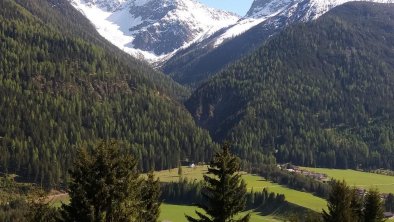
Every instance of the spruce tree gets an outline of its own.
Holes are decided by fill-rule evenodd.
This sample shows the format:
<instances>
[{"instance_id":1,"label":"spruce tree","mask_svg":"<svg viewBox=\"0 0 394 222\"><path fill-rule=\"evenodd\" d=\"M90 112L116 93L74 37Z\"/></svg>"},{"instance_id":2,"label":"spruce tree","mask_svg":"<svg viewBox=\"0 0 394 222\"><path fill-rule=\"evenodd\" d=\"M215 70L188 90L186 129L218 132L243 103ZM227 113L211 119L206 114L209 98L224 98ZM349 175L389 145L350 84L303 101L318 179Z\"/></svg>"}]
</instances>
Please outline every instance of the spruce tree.
<instances>
[{"instance_id":1,"label":"spruce tree","mask_svg":"<svg viewBox=\"0 0 394 222\"><path fill-rule=\"evenodd\" d=\"M353 209L351 208L353 196L351 189L347 185L345 181L334 181L332 186L332 190L329 196L328 201L328 212L325 210L323 210L323 218L325 222L354 222L353 213Z\"/></svg>"},{"instance_id":2,"label":"spruce tree","mask_svg":"<svg viewBox=\"0 0 394 222\"><path fill-rule=\"evenodd\" d=\"M191 222L248 222L250 217L249 214L239 219L234 219L235 216L245 208L246 200L246 184L239 173L240 169L240 160L229 152L229 144L225 143L222 148L221 152L216 153L208 168L208 173L204 177L204 186L201 192L204 200L202 204L198 205L198 207L204 210L206 214L196 211L199 218L195 219L190 216L186 216L187 220Z\"/></svg>"},{"instance_id":3,"label":"spruce tree","mask_svg":"<svg viewBox=\"0 0 394 222\"><path fill-rule=\"evenodd\" d=\"M160 183L158 179L156 179L155 181L153 172L149 172L147 180L144 181L143 184L141 191L142 208L140 212L140 216L139 221L148 222L157 222L160 214L160 206L161 204L159 199L160 199L161 194L160 187Z\"/></svg>"},{"instance_id":4,"label":"spruce tree","mask_svg":"<svg viewBox=\"0 0 394 222\"><path fill-rule=\"evenodd\" d=\"M384 216L383 202L377 189L370 189L366 195L364 202L364 222L381 222L385 221Z\"/></svg>"},{"instance_id":5,"label":"spruce tree","mask_svg":"<svg viewBox=\"0 0 394 222\"><path fill-rule=\"evenodd\" d=\"M120 221L134 221L138 218L141 202L139 198L139 194L141 183L137 169L136 171L137 162L132 156L122 154L118 146L115 142L103 142L90 154L85 150L80 150L76 161L74 165L74 169L70 171L71 181L69 188L70 204L62 206L62 215L65 221L107 222Z\"/></svg>"},{"instance_id":6,"label":"spruce tree","mask_svg":"<svg viewBox=\"0 0 394 222\"><path fill-rule=\"evenodd\" d=\"M350 206L353 219L354 222L360 221L361 222L363 217L363 198L359 195L357 190L355 187L351 189L350 198Z\"/></svg>"}]
</instances>

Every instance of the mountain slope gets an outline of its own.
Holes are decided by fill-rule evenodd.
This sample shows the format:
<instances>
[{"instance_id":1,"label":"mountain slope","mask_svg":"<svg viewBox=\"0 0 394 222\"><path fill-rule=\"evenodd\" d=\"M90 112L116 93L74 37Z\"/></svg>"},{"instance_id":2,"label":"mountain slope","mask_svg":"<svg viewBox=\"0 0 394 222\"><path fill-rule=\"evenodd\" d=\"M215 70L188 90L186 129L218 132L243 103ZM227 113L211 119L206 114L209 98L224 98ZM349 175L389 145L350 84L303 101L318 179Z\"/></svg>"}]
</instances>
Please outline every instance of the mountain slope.
<instances>
[{"instance_id":1,"label":"mountain slope","mask_svg":"<svg viewBox=\"0 0 394 222\"><path fill-rule=\"evenodd\" d=\"M126 52L136 57L144 59L150 62L156 62L167 58L180 48L185 47L192 43L200 40L220 29L228 26L236 22L240 18L233 14L218 10L209 8L194 0L103 0L99 1L91 0L70 0L74 7L81 11L96 27L99 33L115 45Z\"/></svg>"},{"instance_id":2,"label":"mountain slope","mask_svg":"<svg viewBox=\"0 0 394 222\"><path fill-rule=\"evenodd\" d=\"M71 165L77 148L85 147L89 149L102 139L116 139L127 152L133 152L140 160L141 170L162 169L176 166L180 160L187 158L197 161L208 160L214 146L207 132L197 128L190 114L174 99L185 95L183 89L160 73L137 61L104 40L81 14L74 9L66 0L5 0L0 3L0 80L0 173L15 173L26 179L48 186L55 186L67 180L67 171Z\"/></svg>"},{"instance_id":3,"label":"mountain slope","mask_svg":"<svg viewBox=\"0 0 394 222\"><path fill-rule=\"evenodd\" d=\"M394 63L392 59L394 55L394 4L350 3L336 8L316 21L290 28L273 38L255 52L227 68L196 90L186 104L200 125L209 129L214 139L219 141L226 139L234 141L241 156L252 163L271 162L275 158L281 162L291 162L301 165L352 168L376 168L380 167L393 169L394 165Z\"/></svg>"},{"instance_id":4,"label":"mountain slope","mask_svg":"<svg viewBox=\"0 0 394 222\"><path fill-rule=\"evenodd\" d=\"M350 1L347 0L268 0L255 0L246 16L238 21L235 25L221 31L202 41L176 53L172 58L162 65L162 70L173 77L177 81L183 84L196 85L200 82L205 80L211 75L240 58L246 55L262 44L268 39L290 25L302 22L307 22L316 19L336 6ZM394 0L370 0L373 2L394 3Z\"/></svg>"}]
</instances>

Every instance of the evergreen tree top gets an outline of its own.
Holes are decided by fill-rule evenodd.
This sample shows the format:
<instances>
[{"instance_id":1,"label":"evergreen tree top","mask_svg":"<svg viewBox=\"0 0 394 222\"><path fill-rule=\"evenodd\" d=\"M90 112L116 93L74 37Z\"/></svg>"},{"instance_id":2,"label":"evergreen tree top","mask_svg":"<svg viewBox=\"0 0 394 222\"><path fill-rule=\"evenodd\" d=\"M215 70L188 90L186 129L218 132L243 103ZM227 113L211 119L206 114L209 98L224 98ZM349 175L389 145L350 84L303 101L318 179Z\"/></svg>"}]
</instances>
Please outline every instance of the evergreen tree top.
<instances>
[{"instance_id":1,"label":"evergreen tree top","mask_svg":"<svg viewBox=\"0 0 394 222\"><path fill-rule=\"evenodd\" d=\"M208 172L204 177L205 184L202 190L202 194L204 202L199 205L198 206L206 212L206 214L196 211L196 214L200 217L197 219L187 216L188 221L195 222L245 222L249 221L250 215L248 214L240 219L233 219L239 213L244 210L246 202L246 185L245 183L238 173L240 169L240 160L235 156L230 153L229 144L225 143L222 147L221 151L215 154L208 168Z\"/></svg>"}]
</instances>

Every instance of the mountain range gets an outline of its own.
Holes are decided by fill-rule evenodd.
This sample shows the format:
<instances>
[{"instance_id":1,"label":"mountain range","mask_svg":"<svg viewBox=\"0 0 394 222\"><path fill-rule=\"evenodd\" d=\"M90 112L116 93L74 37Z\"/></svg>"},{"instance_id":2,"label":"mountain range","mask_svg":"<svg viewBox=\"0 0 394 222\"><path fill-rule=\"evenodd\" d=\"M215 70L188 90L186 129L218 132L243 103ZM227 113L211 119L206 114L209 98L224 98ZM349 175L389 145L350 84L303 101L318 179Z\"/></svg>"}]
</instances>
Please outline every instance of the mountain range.
<instances>
[{"instance_id":1,"label":"mountain range","mask_svg":"<svg viewBox=\"0 0 394 222\"><path fill-rule=\"evenodd\" d=\"M203 39L215 32L236 22L240 18L235 14L215 9L209 8L194 0L99 0L71 0L72 5L83 13L94 25L100 34L124 51L138 58L146 60L152 63L168 59L172 55L178 50Z\"/></svg>"},{"instance_id":2,"label":"mountain range","mask_svg":"<svg viewBox=\"0 0 394 222\"><path fill-rule=\"evenodd\" d=\"M255 0L246 14L243 18L231 13L209 8L194 0L70 0L74 7L81 11L94 25L100 34L119 48L139 59L147 61L167 74L180 83L195 87L221 69L247 54L286 27L301 22L306 22L316 19L333 8L352 0ZM386 3L392 3L394 0L366 0L367 2Z\"/></svg>"}]
</instances>

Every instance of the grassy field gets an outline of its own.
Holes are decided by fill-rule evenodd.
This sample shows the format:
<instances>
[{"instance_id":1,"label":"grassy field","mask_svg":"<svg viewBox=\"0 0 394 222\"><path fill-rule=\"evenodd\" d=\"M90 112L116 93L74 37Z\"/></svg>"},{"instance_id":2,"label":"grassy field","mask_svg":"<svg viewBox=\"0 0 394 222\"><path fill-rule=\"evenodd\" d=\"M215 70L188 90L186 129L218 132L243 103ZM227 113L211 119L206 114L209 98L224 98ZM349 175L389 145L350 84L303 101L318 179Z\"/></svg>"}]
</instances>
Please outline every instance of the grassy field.
<instances>
[{"instance_id":1,"label":"grassy field","mask_svg":"<svg viewBox=\"0 0 394 222\"><path fill-rule=\"evenodd\" d=\"M174 205L170 204L162 203L161 207L161 211L159 221L178 222L186 222L185 215L189 215L194 217L196 216L195 211L198 208L193 206L178 205ZM251 221L249 222L276 222L281 221L272 216L262 216L260 215L256 212L250 212L251 214ZM67 196L56 196L51 199L52 206L56 207L60 207L62 203L69 203L69 197ZM245 213L241 214L244 215Z\"/></svg>"},{"instance_id":2,"label":"grassy field","mask_svg":"<svg viewBox=\"0 0 394 222\"><path fill-rule=\"evenodd\" d=\"M192 206L176 205L166 204L162 204L160 218L159 220L165 222L165 221L178 222L186 222L185 214L188 215L195 217L197 215L194 213L197 208ZM263 216L257 215L259 214L255 212L251 212L251 222L276 222L281 221L271 216ZM246 213L242 214L243 215Z\"/></svg>"},{"instance_id":3,"label":"grassy field","mask_svg":"<svg viewBox=\"0 0 394 222\"><path fill-rule=\"evenodd\" d=\"M394 176L389 176L372 173L363 172L352 170L329 169L319 168L302 168L314 172L327 174L331 178L339 180L344 180L351 186L361 187L367 189L371 187L377 187L381 193L394 193Z\"/></svg>"},{"instance_id":4,"label":"grassy field","mask_svg":"<svg viewBox=\"0 0 394 222\"><path fill-rule=\"evenodd\" d=\"M280 185L267 181L257 175L244 174L243 178L247 184L248 190L252 190L257 191L266 188L272 192L283 194L286 196L286 200L290 202L313 210L319 212L324 208L326 208L326 203L323 199L316 197L311 194L290 189ZM374 186L378 187L381 192L394 192L394 177L349 170L321 169L311 168L305 168L311 171L325 173L330 177L337 179L345 179L350 185L354 185L362 187L367 187ZM161 221L182 222L186 221L184 214L195 216L194 212L197 208L192 206L174 205L162 203L160 219ZM182 177L186 177L190 180L203 180L203 175L207 170L207 166L199 166L195 168L182 167ZM172 169L163 171L155 172L155 175L163 182L175 182L179 180L178 169ZM255 212L252 212L251 222L276 222L281 220L271 216L262 216ZM67 202L67 197L62 196L58 196L58 199ZM393 222L394 220L388 220Z\"/></svg>"},{"instance_id":5,"label":"grassy field","mask_svg":"<svg viewBox=\"0 0 394 222\"><path fill-rule=\"evenodd\" d=\"M264 188L268 188L269 191L285 195L287 201L303 207L311 209L318 212L321 212L321 210L326 208L326 201L309 193L293 190L283 186L267 181L262 178L258 176L248 174L244 174L243 178L247 184L248 190L260 191ZM207 170L207 166L199 166L195 168L182 167L182 176L186 177L190 180L202 180L204 174ZM160 178L160 181L165 182L169 182L173 181L175 182L179 180L178 169L171 169L173 170L168 170L156 172L156 176Z\"/></svg>"},{"instance_id":6,"label":"grassy field","mask_svg":"<svg viewBox=\"0 0 394 222\"><path fill-rule=\"evenodd\" d=\"M269 191L285 195L287 201L306 208L319 212L326 208L327 203L324 199L317 197L309 193L299 191L291 189L281 185L267 181L262 178L258 176L248 174L243 176L247 184L249 190L253 189L255 191L261 190L264 188L268 188Z\"/></svg>"}]
</instances>

